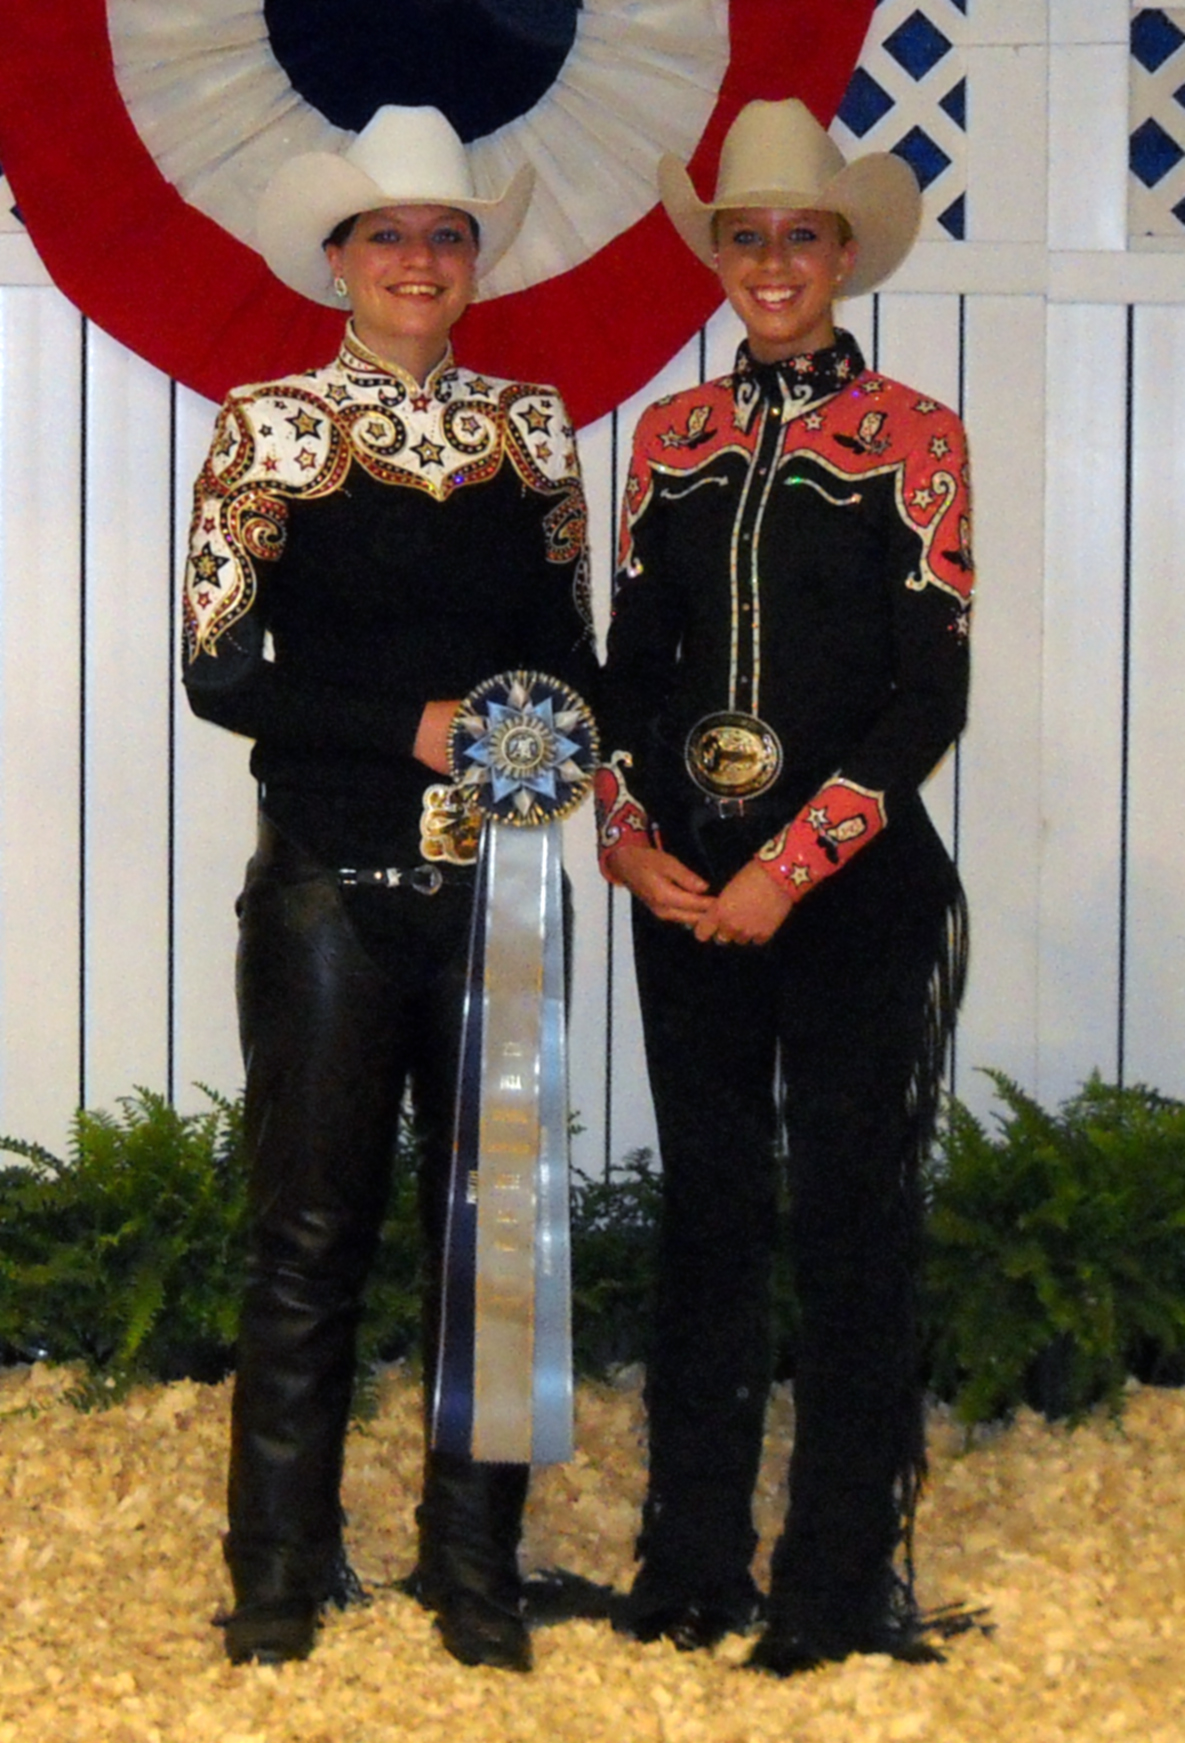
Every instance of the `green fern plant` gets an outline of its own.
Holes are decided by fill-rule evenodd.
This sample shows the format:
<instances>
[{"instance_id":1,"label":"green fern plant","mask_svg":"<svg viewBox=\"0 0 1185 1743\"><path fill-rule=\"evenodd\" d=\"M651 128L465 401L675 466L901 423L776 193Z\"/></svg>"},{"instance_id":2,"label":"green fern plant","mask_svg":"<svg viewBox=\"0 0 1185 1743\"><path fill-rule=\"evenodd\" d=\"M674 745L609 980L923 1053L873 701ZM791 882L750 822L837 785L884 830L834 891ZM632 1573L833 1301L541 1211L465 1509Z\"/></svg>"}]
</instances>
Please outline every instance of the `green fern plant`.
<instances>
[{"instance_id":1,"label":"green fern plant","mask_svg":"<svg viewBox=\"0 0 1185 1743\"><path fill-rule=\"evenodd\" d=\"M1185 1106L1142 1085L1127 1087L1104 1083L1097 1074L1055 1112L1047 1111L1002 1072L987 1072L1006 1111L991 1132L958 1101L951 1101L926 1183L928 1200L925 1308L934 1384L969 1424L1011 1412L1023 1401L1045 1404L1048 1414L1078 1418L1100 1399L1117 1411L1128 1372L1147 1346L1170 1355L1185 1348ZM1041 1397L1042 1374L1056 1367L1056 1398Z\"/></svg>"},{"instance_id":2,"label":"green fern plant","mask_svg":"<svg viewBox=\"0 0 1185 1743\"><path fill-rule=\"evenodd\" d=\"M1033 1401L1044 1369L1056 1366L1059 1394L1053 1414L1080 1415L1101 1397L1117 1409L1126 1376L1153 1352L1185 1369L1185 1106L1143 1086L1121 1088L1094 1077L1056 1112L1047 1111L1002 1073L989 1072L1004 1109L989 1127L952 1099L926 1176L927 1230L922 1308L933 1385L967 1423L991 1419ZM111 1113L79 1112L65 1158L19 1139L0 1138L0 1149L22 1160L0 1171L0 1353L79 1363L78 1402L109 1402L141 1378L212 1377L230 1367L245 1264L246 1180L241 1104L205 1089L208 1109L181 1115L161 1096L139 1088ZM574 1344L577 1372L588 1375L645 1357L650 1333L661 1193L660 1165L644 1150L632 1153L607 1181L576 1173L572 1198ZM366 1413L375 1361L418 1352L420 1263L416 1139L405 1125L398 1136L391 1193L361 1326L357 1411ZM792 1369L796 1311L791 1271L783 1260L775 1276L774 1315L782 1372Z\"/></svg>"},{"instance_id":3,"label":"green fern plant","mask_svg":"<svg viewBox=\"0 0 1185 1743\"><path fill-rule=\"evenodd\" d=\"M581 1373L598 1375L615 1366L646 1359L657 1259L657 1230L661 1200L661 1176L652 1151L644 1148L631 1152L608 1179L597 1179L575 1168L571 1202L573 1366Z\"/></svg>"},{"instance_id":4,"label":"green fern plant","mask_svg":"<svg viewBox=\"0 0 1185 1743\"><path fill-rule=\"evenodd\" d=\"M80 1402L121 1394L139 1377L175 1377L180 1366L226 1366L241 1291L246 1199L240 1104L200 1085L211 1106L199 1113L181 1114L163 1096L141 1088L118 1102L118 1113L79 1111L72 1124L67 1154L58 1158L39 1145L8 1137L0 1138L0 1149L24 1160L0 1172L0 1341L19 1353L49 1352L54 1359L84 1364Z\"/></svg>"},{"instance_id":5,"label":"green fern plant","mask_svg":"<svg viewBox=\"0 0 1185 1743\"><path fill-rule=\"evenodd\" d=\"M80 1365L74 1399L85 1407L115 1401L140 1379L217 1378L230 1370L245 1272L247 1217L247 1179L242 1104L199 1084L211 1107L195 1114L180 1114L163 1095L141 1088L117 1102L117 1112L81 1110L74 1117L64 1158L22 1138L0 1137L0 1151L21 1158L21 1164L0 1169L0 1353ZM370 1376L378 1359L414 1352L419 1336L419 1254L415 1140L405 1126L399 1133L391 1196L360 1329L357 1410L364 1415L374 1399Z\"/></svg>"}]
</instances>

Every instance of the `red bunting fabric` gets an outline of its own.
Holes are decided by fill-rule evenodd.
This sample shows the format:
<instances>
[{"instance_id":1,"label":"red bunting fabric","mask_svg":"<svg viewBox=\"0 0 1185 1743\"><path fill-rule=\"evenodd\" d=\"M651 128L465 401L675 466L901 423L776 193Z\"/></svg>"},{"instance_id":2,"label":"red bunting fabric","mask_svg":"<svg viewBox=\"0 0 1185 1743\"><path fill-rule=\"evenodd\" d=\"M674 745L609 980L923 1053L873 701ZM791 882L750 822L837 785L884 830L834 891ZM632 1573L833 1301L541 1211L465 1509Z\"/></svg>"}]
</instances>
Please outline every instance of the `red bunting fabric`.
<instances>
[{"instance_id":1,"label":"red bunting fabric","mask_svg":"<svg viewBox=\"0 0 1185 1743\"><path fill-rule=\"evenodd\" d=\"M125 345L197 392L219 401L231 386L322 363L337 350L342 318L282 287L248 243L184 197L165 176L137 128L117 81L112 44L119 20L112 0L0 0L0 160L36 248L56 284L79 308ZM530 261L519 262L524 287L475 303L456 332L457 353L502 376L559 383L577 424L586 425L640 389L703 323L721 301L715 277L693 260L656 204L575 266L538 279ZM825 124L833 117L859 55L876 0L729 0L727 61L690 167L703 194L711 193L721 139L740 106L753 97L801 96Z\"/></svg>"}]
</instances>

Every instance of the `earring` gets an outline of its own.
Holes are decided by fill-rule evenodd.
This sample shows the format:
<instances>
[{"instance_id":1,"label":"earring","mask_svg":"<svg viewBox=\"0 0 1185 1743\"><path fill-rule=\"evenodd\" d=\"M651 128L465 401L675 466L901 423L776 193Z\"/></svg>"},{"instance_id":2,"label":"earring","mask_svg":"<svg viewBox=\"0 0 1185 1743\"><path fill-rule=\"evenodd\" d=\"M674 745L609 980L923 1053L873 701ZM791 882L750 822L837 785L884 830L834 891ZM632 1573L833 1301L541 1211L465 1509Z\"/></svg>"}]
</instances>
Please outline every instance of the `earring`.
<instances>
[{"instance_id":1,"label":"earring","mask_svg":"<svg viewBox=\"0 0 1185 1743\"><path fill-rule=\"evenodd\" d=\"M332 287L336 296L344 300L349 295L348 286L345 280L339 275L334 278Z\"/></svg>"}]
</instances>

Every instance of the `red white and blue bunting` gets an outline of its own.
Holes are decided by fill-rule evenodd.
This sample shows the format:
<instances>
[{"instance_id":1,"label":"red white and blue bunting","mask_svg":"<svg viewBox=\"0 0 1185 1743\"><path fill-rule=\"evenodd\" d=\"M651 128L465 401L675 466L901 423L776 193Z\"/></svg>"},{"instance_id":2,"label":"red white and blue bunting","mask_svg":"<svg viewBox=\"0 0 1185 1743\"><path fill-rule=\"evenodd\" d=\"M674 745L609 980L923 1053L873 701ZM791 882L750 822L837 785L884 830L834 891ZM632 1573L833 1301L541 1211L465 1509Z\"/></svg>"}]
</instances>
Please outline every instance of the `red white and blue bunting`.
<instances>
[{"instance_id":1,"label":"red white and blue bunting","mask_svg":"<svg viewBox=\"0 0 1185 1743\"><path fill-rule=\"evenodd\" d=\"M296 151L337 148L385 101L436 103L469 144L478 191L497 191L524 158L536 164L537 192L527 228L457 332L458 353L503 376L559 382L577 423L587 423L641 388L719 303L714 277L691 261L655 203L654 164L666 149L689 159L702 188L710 189L722 135L741 104L755 96L801 95L825 122L832 118L861 49L875 0L308 0L0 0L0 160L40 256L60 289L108 332L190 387L219 400L230 386L323 362L336 350L342 319L280 286L251 247L254 200L276 163Z\"/></svg>"}]
</instances>

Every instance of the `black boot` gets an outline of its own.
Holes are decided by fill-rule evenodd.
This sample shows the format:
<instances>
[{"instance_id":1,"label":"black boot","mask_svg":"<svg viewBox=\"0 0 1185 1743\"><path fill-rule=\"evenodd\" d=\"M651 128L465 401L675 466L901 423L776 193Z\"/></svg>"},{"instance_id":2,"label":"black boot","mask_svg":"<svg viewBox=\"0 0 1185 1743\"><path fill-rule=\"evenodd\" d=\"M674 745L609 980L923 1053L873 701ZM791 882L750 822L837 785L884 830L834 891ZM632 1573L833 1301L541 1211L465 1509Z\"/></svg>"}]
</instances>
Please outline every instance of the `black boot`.
<instances>
[{"instance_id":1,"label":"black boot","mask_svg":"<svg viewBox=\"0 0 1185 1743\"><path fill-rule=\"evenodd\" d=\"M231 1662L275 1664L310 1656L325 1608L369 1604L371 1600L349 1562L339 1536L334 1552L313 1555L286 1545L258 1544L253 1552L241 1546L233 1553L229 1534L223 1545L236 1595L235 1608L214 1618L223 1629L226 1653Z\"/></svg>"},{"instance_id":2,"label":"black boot","mask_svg":"<svg viewBox=\"0 0 1185 1743\"><path fill-rule=\"evenodd\" d=\"M771 1595L768 1625L746 1661L749 1667L783 1678L858 1654L885 1654L907 1664L944 1663L944 1653L925 1636L931 1631L945 1635L965 1625L930 1627L918 1607L909 1584L887 1565L874 1576L849 1588L836 1585L813 1592L777 1591Z\"/></svg>"},{"instance_id":3,"label":"black boot","mask_svg":"<svg viewBox=\"0 0 1185 1743\"><path fill-rule=\"evenodd\" d=\"M912 1580L896 1572L898 1558L910 1573L909 1542L916 1491L912 1483L904 1483L886 1460L874 1480L858 1486L824 1474L799 1446L791 1463L791 1501L785 1530L773 1553L766 1626L748 1661L751 1667L784 1677L856 1654L885 1654L911 1663L940 1662L943 1654L924 1640L925 1627L913 1594ZM876 1461L866 1459L867 1475Z\"/></svg>"},{"instance_id":4,"label":"black boot","mask_svg":"<svg viewBox=\"0 0 1185 1743\"><path fill-rule=\"evenodd\" d=\"M235 1594L235 1609L221 1620L230 1661L276 1663L309 1656L324 1607L358 1601L363 1592L347 1562L343 1545L340 1487L353 1372L356 1307L352 1298L288 1267L255 1274L247 1291L240 1332L232 1420L228 1497L229 1528L223 1547Z\"/></svg>"},{"instance_id":5,"label":"black boot","mask_svg":"<svg viewBox=\"0 0 1185 1743\"><path fill-rule=\"evenodd\" d=\"M524 1672L532 1668L531 1644L524 1617L523 1589L516 1558L529 1479L528 1465L481 1463L435 1450L426 1456L423 1497L417 1516L419 1527L419 1562L413 1588L422 1602L436 1613L437 1625L446 1649L461 1663Z\"/></svg>"},{"instance_id":6,"label":"black boot","mask_svg":"<svg viewBox=\"0 0 1185 1743\"><path fill-rule=\"evenodd\" d=\"M224 1546L235 1592L235 1609L215 1619L224 1629L225 1650L232 1664L255 1662L273 1664L307 1658L314 1647L320 1618L320 1603L313 1597L307 1568L283 1546L273 1545L253 1556L241 1546L233 1553L228 1539Z\"/></svg>"},{"instance_id":7,"label":"black boot","mask_svg":"<svg viewBox=\"0 0 1185 1743\"><path fill-rule=\"evenodd\" d=\"M663 1465L661 1440L657 1457L652 1450L650 1489L643 1510L642 1528L636 1547L642 1564L627 1597L619 1603L614 1618L615 1629L645 1643L667 1637L681 1651L714 1648L728 1633L746 1633L761 1616L762 1599L749 1571L757 1540L751 1518L749 1462L737 1459L705 1480L683 1472L661 1492L656 1467ZM744 1437L752 1440L754 1431L750 1426Z\"/></svg>"},{"instance_id":8,"label":"black boot","mask_svg":"<svg viewBox=\"0 0 1185 1743\"><path fill-rule=\"evenodd\" d=\"M681 1651L712 1649L730 1633L747 1633L762 1615L762 1597L747 1570L729 1577L702 1577L689 1583L686 1576L650 1560L640 1570L627 1597L618 1606L612 1621L616 1630L645 1643L666 1637Z\"/></svg>"}]
</instances>

